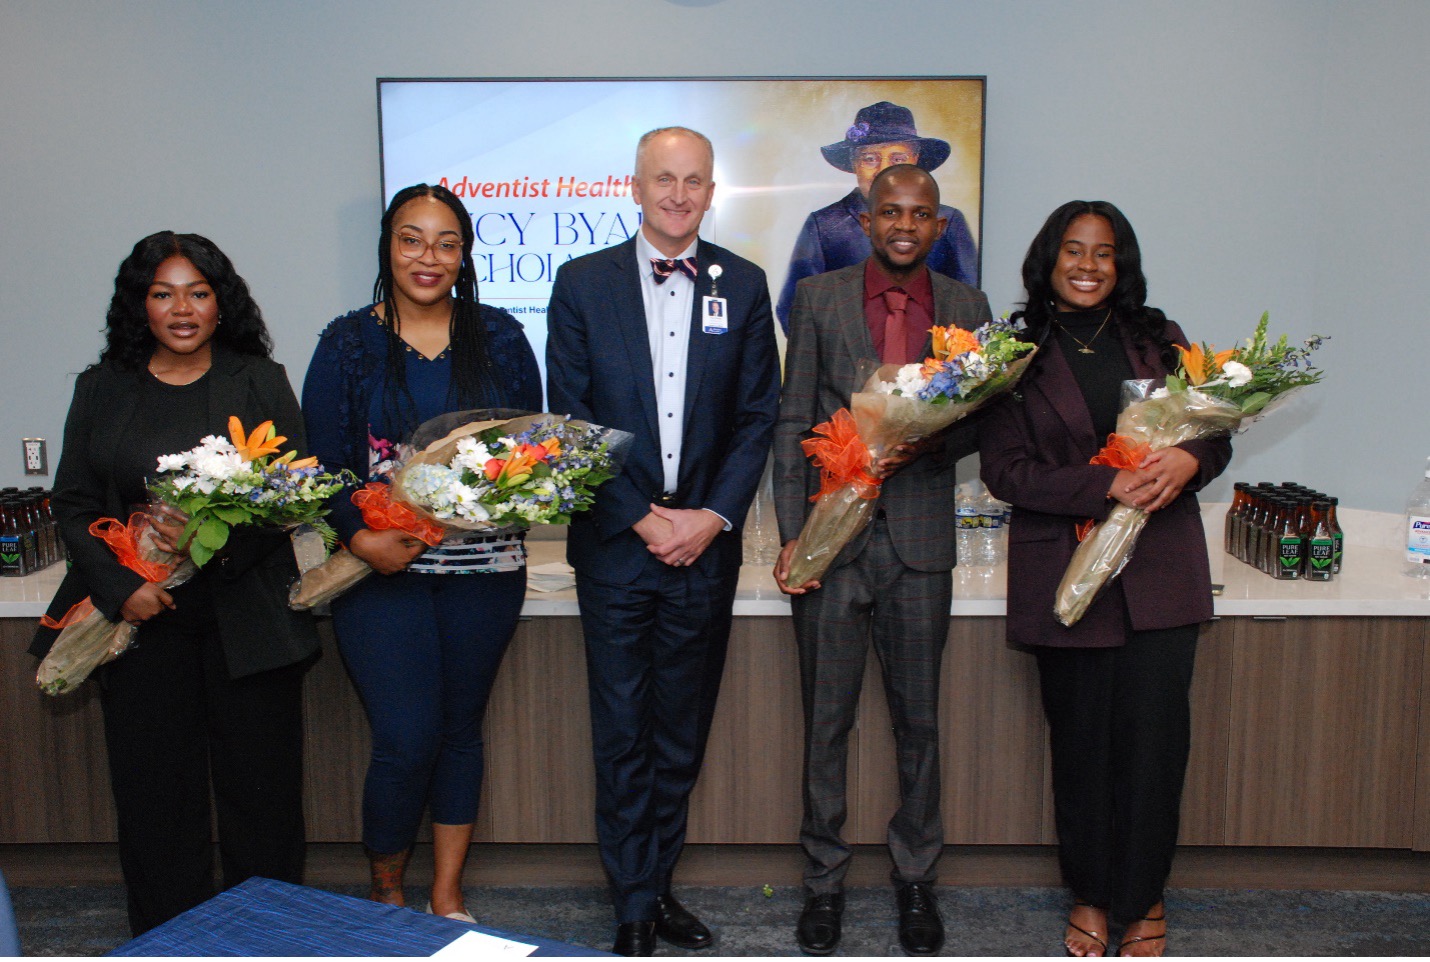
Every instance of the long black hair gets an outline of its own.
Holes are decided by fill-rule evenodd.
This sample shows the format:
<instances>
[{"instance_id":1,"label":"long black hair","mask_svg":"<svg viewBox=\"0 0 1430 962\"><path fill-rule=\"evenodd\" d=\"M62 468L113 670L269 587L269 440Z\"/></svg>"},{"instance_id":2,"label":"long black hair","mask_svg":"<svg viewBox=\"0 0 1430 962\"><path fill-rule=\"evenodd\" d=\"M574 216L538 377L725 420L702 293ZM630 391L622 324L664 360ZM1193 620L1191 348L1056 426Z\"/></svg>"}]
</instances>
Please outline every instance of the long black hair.
<instances>
[{"instance_id":1,"label":"long black hair","mask_svg":"<svg viewBox=\"0 0 1430 962\"><path fill-rule=\"evenodd\" d=\"M398 211L412 199L430 197L446 205L454 214L460 226L462 241L462 259L453 292L453 306L449 327L449 349L452 359L452 375L449 398L464 406L476 407L495 402L496 373L490 358L487 329L478 299L476 273L472 257L474 232L470 216L458 198L446 187L418 184L403 189L393 197L382 218L378 250L379 273L374 286L373 301L384 305L387 354L387 406L390 413L406 431L416 426L415 406L407 385L405 354L406 346L399 336L400 322L392 263L393 222Z\"/></svg>"},{"instance_id":2,"label":"long black hair","mask_svg":"<svg viewBox=\"0 0 1430 962\"><path fill-rule=\"evenodd\" d=\"M1166 333L1167 317L1160 309L1146 306L1147 284L1142 267L1140 248L1133 228L1123 213L1109 201L1076 201L1065 203L1052 212L1030 245L1022 266L1022 277L1027 297L1024 308L1012 314L1012 321L1024 320L1029 340L1042 341L1056 313L1052 276L1057 264L1066 230L1077 217L1091 215L1102 217L1109 223L1114 234L1116 282L1106 304L1122 329L1133 340L1151 346L1170 370L1178 364L1176 352Z\"/></svg>"},{"instance_id":3,"label":"long black hair","mask_svg":"<svg viewBox=\"0 0 1430 962\"><path fill-rule=\"evenodd\" d=\"M243 279L236 272L231 261L212 241L200 235L167 231L156 232L140 240L121 264L115 280L115 288L106 317L106 345L100 356L100 363L109 362L129 370L144 370L158 345L149 327L146 299L159 264L177 255L190 261L215 292L220 320L212 339L238 353L272 358L272 344L260 311Z\"/></svg>"}]
</instances>

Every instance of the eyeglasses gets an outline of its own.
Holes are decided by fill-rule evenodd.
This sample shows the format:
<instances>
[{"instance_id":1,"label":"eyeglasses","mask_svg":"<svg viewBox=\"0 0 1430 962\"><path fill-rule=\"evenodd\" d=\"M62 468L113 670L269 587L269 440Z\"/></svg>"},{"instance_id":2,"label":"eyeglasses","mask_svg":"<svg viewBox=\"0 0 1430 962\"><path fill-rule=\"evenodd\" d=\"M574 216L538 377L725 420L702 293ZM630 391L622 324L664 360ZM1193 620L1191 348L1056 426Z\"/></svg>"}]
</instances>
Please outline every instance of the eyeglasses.
<instances>
[{"instance_id":1,"label":"eyeglasses","mask_svg":"<svg viewBox=\"0 0 1430 962\"><path fill-rule=\"evenodd\" d=\"M429 243L414 235L400 233L395 236L395 241L399 254L405 258L415 260L429 253L436 261L444 263L456 263L462 259L462 245L460 241L445 237L439 238Z\"/></svg>"}]
</instances>

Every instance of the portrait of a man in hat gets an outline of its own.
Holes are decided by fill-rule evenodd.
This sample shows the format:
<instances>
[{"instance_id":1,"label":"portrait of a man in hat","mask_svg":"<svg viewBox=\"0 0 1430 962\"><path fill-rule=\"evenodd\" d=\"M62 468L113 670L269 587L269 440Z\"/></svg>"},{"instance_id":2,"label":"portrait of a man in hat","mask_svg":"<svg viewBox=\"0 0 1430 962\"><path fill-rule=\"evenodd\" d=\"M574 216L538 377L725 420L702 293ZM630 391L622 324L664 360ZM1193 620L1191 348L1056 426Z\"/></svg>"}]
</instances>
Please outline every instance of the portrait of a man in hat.
<instances>
[{"instance_id":1,"label":"portrait of a man in hat","mask_svg":"<svg viewBox=\"0 0 1430 962\"><path fill-rule=\"evenodd\" d=\"M859 263L871 254L871 246L858 218L866 211L869 186L880 171L895 164L912 164L932 173L950 156L950 145L946 140L919 136L911 109L884 101L860 109L842 141L820 148L825 160L836 168L856 175L856 185L847 196L808 215L797 238L776 310L780 324L787 332L789 313L798 280ZM941 204L938 215L947 220L947 227L928 255L928 268L973 286L978 284L978 249L962 212Z\"/></svg>"}]
</instances>

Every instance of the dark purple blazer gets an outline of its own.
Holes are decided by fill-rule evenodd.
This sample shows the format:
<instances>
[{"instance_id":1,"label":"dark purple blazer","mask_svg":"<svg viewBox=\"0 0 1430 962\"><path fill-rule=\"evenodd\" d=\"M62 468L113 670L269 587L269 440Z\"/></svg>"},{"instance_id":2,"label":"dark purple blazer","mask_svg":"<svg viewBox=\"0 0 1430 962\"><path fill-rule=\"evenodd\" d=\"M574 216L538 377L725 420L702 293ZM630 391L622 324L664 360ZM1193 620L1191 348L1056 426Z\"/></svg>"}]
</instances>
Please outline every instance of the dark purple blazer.
<instances>
[{"instance_id":1,"label":"dark purple blazer","mask_svg":"<svg viewBox=\"0 0 1430 962\"><path fill-rule=\"evenodd\" d=\"M1010 396L988 413L980 435L981 478L995 496L1014 506L1008 548L1007 639L1017 645L1072 647L1110 647L1124 644L1129 621L1133 630L1154 630L1204 622L1213 615L1206 541L1195 493L1223 471L1232 454L1229 438L1188 442L1178 446L1198 459L1200 470L1176 501L1151 516L1126 566L1072 629L1060 625L1053 615L1054 594L1077 544L1075 526L1082 518L1104 519L1114 503L1106 495L1117 469L1088 463L1106 440L1095 436L1091 416L1080 389L1056 340L1049 337L1017 388L1022 397ZM1161 377L1169 373L1153 349L1121 339L1137 379ZM1176 343L1187 345L1180 328L1170 321L1168 333Z\"/></svg>"}]
</instances>

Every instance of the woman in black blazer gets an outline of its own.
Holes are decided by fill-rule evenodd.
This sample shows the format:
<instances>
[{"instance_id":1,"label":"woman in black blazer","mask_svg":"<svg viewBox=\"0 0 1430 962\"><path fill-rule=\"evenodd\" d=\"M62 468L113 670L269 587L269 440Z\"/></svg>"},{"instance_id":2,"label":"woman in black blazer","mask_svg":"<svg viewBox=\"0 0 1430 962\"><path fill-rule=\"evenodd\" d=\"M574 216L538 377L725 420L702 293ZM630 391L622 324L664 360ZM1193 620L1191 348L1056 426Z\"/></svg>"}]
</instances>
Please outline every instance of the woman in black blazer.
<instances>
[{"instance_id":1,"label":"woman in black blazer","mask_svg":"<svg viewBox=\"0 0 1430 962\"><path fill-rule=\"evenodd\" d=\"M1008 564L1008 640L1035 651L1050 734L1056 819L1063 874L1076 899L1064 938L1069 955L1100 956L1108 949L1109 922L1123 928L1120 955L1162 955L1167 935L1162 895L1176 843L1181 793L1189 749L1189 691L1199 625L1213 616L1208 559L1195 492L1222 472L1231 455L1228 439L1191 441L1151 454L1134 470L1088 464L1115 429L1123 380L1164 377L1178 365L1174 345L1187 343L1179 327L1147 304L1137 238L1123 214L1110 203L1073 201L1055 210L1033 241L1022 268L1028 303L1013 317L1027 323L1027 336L1043 345L1013 396L990 411L980 430L981 475L992 493L1013 505ZM1053 616L1054 593L1077 545L1076 524L1087 518L1102 520L1117 502L1152 512L1131 559L1074 627L1064 628Z\"/></svg>"},{"instance_id":2,"label":"woman in black blazer","mask_svg":"<svg viewBox=\"0 0 1430 962\"><path fill-rule=\"evenodd\" d=\"M135 936L214 896L209 792L216 803L224 888L255 875L300 882L304 847L301 795L301 681L320 644L310 617L287 609L287 587L298 572L288 538L281 532L238 528L227 545L189 582L165 591L122 565L104 543L87 532L92 521L145 509L158 455L192 449L206 434L225 435L231 414L250 427L270 418L300 451L304 445L301 413L283 368L271 360L271 344L259 310L228 258L203 236L164 231L142 239L119 268L100 360L78 377L51 500L73 563L48 613L57 619L86 594L106 618L139 626L133 647L97 672L131 926ZM155 528L175 551L182 518L154 508ZM30 651L43 657L57 633L42 627Z\"/></svg>"}]
</instances>

